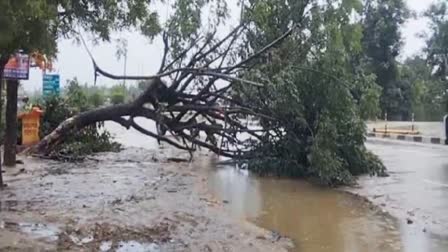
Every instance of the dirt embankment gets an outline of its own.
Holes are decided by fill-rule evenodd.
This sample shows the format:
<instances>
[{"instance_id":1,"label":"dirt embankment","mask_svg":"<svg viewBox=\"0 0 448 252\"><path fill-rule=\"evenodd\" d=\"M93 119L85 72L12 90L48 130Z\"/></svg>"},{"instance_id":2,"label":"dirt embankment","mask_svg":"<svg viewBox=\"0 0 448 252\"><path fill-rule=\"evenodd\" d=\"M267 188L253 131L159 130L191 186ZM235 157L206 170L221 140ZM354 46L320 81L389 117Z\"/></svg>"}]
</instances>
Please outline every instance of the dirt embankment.
<instances>
[{"instance_id":1,"label":"dirt embankment","mask_svg":"<svg viewBox=\"0 0 448 252\"><path fill-rule=\"evenodd\" d=\"M243 220L236 220L223 209L223 202L219 202L210 195L207 190L205 169L213 165L213 157L203 153L196 157L194 163L181 163L167 160L172 157L182 158L179 152L170 148L155 151L133 148L129 148L119 153L108 153L97 155L83 163L74 164L23 158L25 164L6 171L5 177L8 187L0 193L0 251L192 251L286 251L292 244L286 239L280 238Z\"/></svg>"}]
</instances>

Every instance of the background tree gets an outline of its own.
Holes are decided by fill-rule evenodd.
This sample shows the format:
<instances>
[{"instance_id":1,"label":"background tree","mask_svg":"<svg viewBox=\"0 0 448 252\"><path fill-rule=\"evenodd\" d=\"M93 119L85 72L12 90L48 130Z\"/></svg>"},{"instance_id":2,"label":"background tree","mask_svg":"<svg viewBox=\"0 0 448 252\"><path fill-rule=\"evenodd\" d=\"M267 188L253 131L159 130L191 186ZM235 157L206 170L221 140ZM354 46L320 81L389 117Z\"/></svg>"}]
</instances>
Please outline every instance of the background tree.
<instances>
[{"instance_id":1,"label":"background tree","mask_svg":"<svg viewBox=\"0 0 448 252\"><path fill-rule=\"evenodd\" d=\"M104 105L105 101L105 98L103 94L100 90L94 90L94 91L87 93L89 94L88 97L89 105L90 103L93 108L96 108Z\"/></svg>"},{"instance_id":2,"label":"background tree","mask_svg":"<svg viewBox=\"0 0 448 252\"><path fill-rule=\"evenodd\" d=\"M438 93L436 97L440 99L444 99L444 112L448 111L448 101L446 95L446 90L448 87L447 76L448 78L448 4L444 1L438 1L430 6L430 8L426 11L425 15L430 21L431 34L427 38L425 52L427 56L427 61L431 67L433 76L438 79L438 84L443 87L443 92Z\"/></svg>"},{"instance_id":3,"label":"background tree","mask_svg":"<svg viewBox=\"0 0 448 252\"><path fill-rule=\"evenodd\" d=\"M110 93L110 102L115 105L124 103L126 99L126 94L127 92L126 87L121 84L118 84L111 88Z\"/></svg>"},{"instance_id":4,"label":"background tree","mask_svg":"<svg viewBox=\"0 0 448 252\"><path fill-rule=\"evenodd\" d=\"M88 97L86 93L76 78L73 79L68 81L67 82L66 92L65 96L67 97L67 103L73 107L76 108L80 108L78 112L83 111L89 109Z\"/></svg>"},{"instance_id":5,"label":"background tree","mask_svg":"<svg viewBox=\"0 0 448 252\"><path fill-rule=\"evenodd\" d=\"M57 50L57 38L72 36L81 30L91 32L98 39L109 40L111 32L131 27L138 27L141 32L152 39L160 30L157 13L151 10L150 2L145 0L120 1L116 0L110 1L88 1L66 0L62 1L42 0L25 0L21 1L11 0L0 0L0 7L2 14L0 21L0 65L2 70L12 54L19 51L29 54L37 51L50 57L55 57ZM5 137L5 165L15 165L16 125L16 107L17 101L16 88L18 84L14 81L9 86L6 92L12 92L8 95L6 132Z\"/></svg>"},{"instance_id":6,"label":"background tree","mask_svg":"<svg viewBox=\"0 0 448 252\"><path fill-rule=\"evenodd\" d=\"M402 38L400 28L409 16L409 12L406 5L403 0L365 0L363 15L363 34L362 43L364 50L366 63L368 71L376 75L376 83L382 87L382 93L380 101L382 115L387 113L390 120L406 120L410 118L410 103L408 95L411 87L405 83L400 81L398 65L396 58L400 53L402 45Z\"/></svg>"},{"instance_id":7,"label":"background tree","mask_svg":"<svg viewBox=\"0 0 448 252\"><path fill-rule=\"evenodd\" d=\"M428 64L426 59L417 56L417 57L406 59L404 63L400 65L400 76L402 82L407 82L407 85L411 86L411 103L412 110L415 114L415 119L422 121L439 121L443 118L447 99L446 84L438 77L433 75L432 65Z\"/></svg>"},{"instance_id":8,"label":"background tree","mask_svg":"<svg viewBox=\"0 0 448 252\"><path fill-rule=\"evenodd\" d=\"M55 53L56 39L55 30L50 26L54 20L46 6L44 0L34 5L32 1L8 1L4 0L0 2L0 8L2 11L2 17L0 17L0 34L2 34L0 41L0 69L3 69L12 54L20 50L26 53L33 49L41 49L46 51L51 55ZM7 93L6 126L5 133L4 164L10 166L15 165L15 150L17 131L17 124L16 120L17 112L17 95L18 81L8 81ZM3 88L0 84L0 93Z\"/></svg>"},{"instance_id":9,"label":"background tree","mask_svg":"<svg viewBox=\"0 0 448 252\"><path fill-rule=\"evenodd\" d=\"M425 16L430 19L431 29L431 34L427 39L426 54L427 52L428 61L432 66L436 76L437 76L443 80L445 80L448 75L448 4L444 1L440 1L430 6L429 10L425 14Z\"/></svg>"}]
</instances>

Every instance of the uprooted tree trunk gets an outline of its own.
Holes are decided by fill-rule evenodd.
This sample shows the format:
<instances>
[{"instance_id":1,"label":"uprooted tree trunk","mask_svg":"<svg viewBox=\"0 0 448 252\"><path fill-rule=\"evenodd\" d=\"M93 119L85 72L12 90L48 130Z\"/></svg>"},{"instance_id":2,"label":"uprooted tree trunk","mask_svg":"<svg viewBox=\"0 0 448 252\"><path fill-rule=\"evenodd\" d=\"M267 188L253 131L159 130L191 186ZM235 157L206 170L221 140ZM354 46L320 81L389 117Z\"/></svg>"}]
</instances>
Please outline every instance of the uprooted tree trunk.
<instances>
[{"instance_id":1,"label":"uprooted tree trunk","mask_svg":"<svg viewBox=\"0 0 448 252\"><path fill-rule=\"evenodd\" d=\"M145 117L149 119L156 120L156 115L153 110L143 107L143 99L153 100L153 97L146 97L146 94L151 93L156 89L165 85L158 80L151 81L151 83L146 92L138 99L131 103L115 105L99 108L84 112L67 119L48 135L43 138L39 143L27 150L28 152L41 153L47 153L54 149L56 146L64 140L65 136L74 130L79 130L99 122L110 121L116 122L127 128L137 126L133 119L136 117ZM129 117L129 119L125 119L122 117ZM163 141L163 138L159 139Z\"/></svg>"},{"instance_id":2,"label":"uprooted tree trunk","mask_svg":"<svg viewBox=\"0 0 448 252\"><path fill-rule=\"evenodd\" d=\"M165 142L178 148L192 152L198 147L202 147L223 156L235 158L241 157L244 152L245 143L237 134L245 133L257 139L261 139L262 135L267 132L247 128L239 119L251 115L272 120L276 120L264 114L256 108L248 107L232 98L232 86L236 83L263 87L261 83L240 78L243 71L251 67L256 59L281 42L290 35L295 27L291 29L259 51L236 63L230 64L233 60L227 58L235 52L237 46L236 41L246 27L240 25L224 38L215 42L213 38L205 38L199 37L191 42L191 46L181 53L170 53L168 42L168 38L164 36L165 49L161 66L158 74L151 76L117 76L103 70L98 66L90 53L95 70L95 76L100 75L113 79L126 80L147 80L149 84L144 92L133 102L94 109L77 115L66 120L36 145L28 149L28 153L47 154L63 141L65 137L71 132L99 122L108 121L113 121L127 128L132 128L159 141ZM154 121L164 131L168 131L172 137L146 129L134 121L135 117L143 117ZM221 83L216 82L221 79Z\"/></svg>"}]
</instances>

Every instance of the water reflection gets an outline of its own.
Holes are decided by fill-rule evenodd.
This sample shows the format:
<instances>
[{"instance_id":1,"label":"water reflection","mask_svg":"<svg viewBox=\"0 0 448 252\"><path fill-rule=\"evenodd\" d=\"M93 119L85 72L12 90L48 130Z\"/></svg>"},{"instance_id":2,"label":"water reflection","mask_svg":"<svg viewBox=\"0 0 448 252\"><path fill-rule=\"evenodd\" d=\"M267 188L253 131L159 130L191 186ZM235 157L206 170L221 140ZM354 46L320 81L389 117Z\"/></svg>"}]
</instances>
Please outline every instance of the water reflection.
<instances>
[{"instance_id":1,"label":"water reflection","mask_svg":"<svg viewBox=\"0 0 448 252\"><path fill-rule=\"evenodd\" d=\"M213 185L216 192L220 192L219 196L231 206L230 209L234 215L250 219L257 217L262 209L262 201L260 193L259 182L256 180L248 179L248 174L246 170L230 169L218 169L213 179Z\"/></svg>"},{"instance_id":2,"label":"water reflection","mask_svg":"<svg viewBox=\"0 0 448 252\"><path fill-rule=\"evenodd\" d=\"M237 170L231 167L222 167L211 172L209 180L211 191L222 200L228 201L227 207L237 217L246 218L265 228L279 232L290 237L295 241L297 251L306 252L352 252L400 251L407 252L435 252L448 251L448 244L413 226L398 222L393 219L375 211L362 201L344 193L314 186L304 182L299 181L259 178L252 176L245 171Z\"/></svg>"}]
</instances>

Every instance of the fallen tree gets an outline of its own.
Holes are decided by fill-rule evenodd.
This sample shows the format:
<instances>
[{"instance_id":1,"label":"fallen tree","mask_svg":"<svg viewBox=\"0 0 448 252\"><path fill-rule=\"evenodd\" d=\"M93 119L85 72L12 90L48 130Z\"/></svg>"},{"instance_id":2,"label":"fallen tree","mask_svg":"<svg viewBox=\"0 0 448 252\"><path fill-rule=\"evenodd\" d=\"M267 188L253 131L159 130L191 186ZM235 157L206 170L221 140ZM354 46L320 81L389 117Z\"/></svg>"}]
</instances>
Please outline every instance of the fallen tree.
<instances>
[{"instance_id":1,"label":"fallen tree","mask_svg":"<svg viewBox=\"0 0 448 252\"><path fill-rule=\"evenodd\" d=\"M360 42L362 27L352 23L351 14L360 8L356 1L340 5L311 0L292 5L282 1L250 0L242 7L242 24L221 39L216 39L215 32L201 37L200 22L180 22L177 17L191 17L191 15L173 15L174 24L167 23L168 30L162 36L165 47L160 67L156 74L149 76L120 76L101 69L91 54L96 77L101 76L116 80L135 80L146 81L144 91L132 102L94 109L68 119L28 151L32 153L46 153L57 147L71 132L98 122L113 121L127 128L131 128L156 139L192 153L198 148L205 148L219 155L247 162L250 169L261 174L313 178L326 185L350 184L355 181L355 176L367 173L385 175L385 168L377 157L365 148L365 124L361 116L362 108L374 111L378 101L378 92L375 77L364 73ZM157 129L146 128L134 119L139 117L150 119L156 123ZM247 126L246 117L256 118L261 124L251 127ZM193 25L195 32L180 28L180 24Z\"/></svg>"},{"instance_id":2,"label":"fallen tree","mask_svg":"<svg viewBox=\"0 0 448 252\"><path fill-rule=\"evenodd\" d=\"M221 40L215 40L214 36L201 37L191 42L191 46L177 54L170 54L168 36L164 35L165 49L160 69L156 75L150 76L120 76L112 74L100 68L91 54L96 76L102 76L116 80L148 80L148 87L137 99L128 103L108 106L95 109L81 113L64 121L52 132L46 136L37 144L25 152L43 154L48 153L59 145L69 133L99 122L110 121L116 122L128 129L132 128L146 135L192 153L199 147L207 149L217 154L228 157L237 158L245 157L246 151L244 147L247 140L242 140L237 135L241 133L246 133L256 139L261 139L262 135L266 130L260 129L250 129L240 120L250 115L271 120L276 120L270 115L265 115L256 108L247 106L239 102L232 97L232 84L241 83L259 88L263 87L262 83L239 78L240 71L248 69L253 65L255 60L279 44L292 33L295 27L290 29L267 45L245 58L235 62L234 50L237 45L236 41L244 29L244 25L240 25ZM163 130L154 132L139 125L134 119L138 117L146 118L155 122ZM162 133L167 130L173 137L167 137Z\"/></svg>"}]
</instances>

